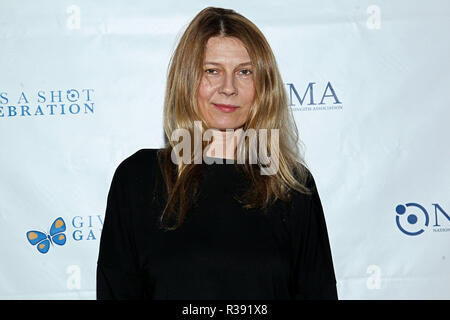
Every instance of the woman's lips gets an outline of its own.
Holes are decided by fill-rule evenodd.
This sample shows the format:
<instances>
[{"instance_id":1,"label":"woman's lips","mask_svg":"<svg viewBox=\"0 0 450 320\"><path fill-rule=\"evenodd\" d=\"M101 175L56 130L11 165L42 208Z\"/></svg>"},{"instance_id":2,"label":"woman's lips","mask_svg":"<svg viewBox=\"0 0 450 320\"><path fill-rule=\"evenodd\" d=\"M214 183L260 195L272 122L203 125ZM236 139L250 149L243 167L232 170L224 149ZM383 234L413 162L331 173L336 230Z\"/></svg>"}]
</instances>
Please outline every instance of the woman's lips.
<instances>
[{"instance_id":1,"label":"woman's lips","mask_svg":"<svg viewBox=\"0 0 450 320\"><path fill-rule=\"evenodd\" d=\"M234 112L238 107L239 106L229 105L219 104L215 104L213 105L222 111L222 112L229 113Z\"/></svg>"}]
</instances>

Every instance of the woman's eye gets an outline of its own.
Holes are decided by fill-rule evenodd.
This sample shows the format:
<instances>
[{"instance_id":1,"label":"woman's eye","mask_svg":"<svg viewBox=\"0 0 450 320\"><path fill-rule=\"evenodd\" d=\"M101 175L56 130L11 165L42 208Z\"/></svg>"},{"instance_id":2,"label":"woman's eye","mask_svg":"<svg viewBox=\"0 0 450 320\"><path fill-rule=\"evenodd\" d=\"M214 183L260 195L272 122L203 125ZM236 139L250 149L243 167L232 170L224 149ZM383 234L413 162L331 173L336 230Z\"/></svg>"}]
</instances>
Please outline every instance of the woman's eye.
<instances>
[{"instance_id":1,"label":"woman's eye","mask_svg":"<svg viewBox=\"0 0 450 320\"><path fill-rule=\"evenodd\" d=\"M252 71L248 69L244 69L240 71L242 72L241 73L245 74L243 75L248 75L252 74Z\"/></svg>"},{"instance_id":2,"label":"woman's eye","mask_svg":"<svg viewBox=\"0 0 450 320\"><path fill-rule=\"evenodd\" d=\"M248 69L243 69L238 72L242 75L248 76L246 75L251 75L252 73L252 71ZM207 69L206 68L205 73L210 74L214 74L212 75L218 74L219 71L216 69Z\"/></svg>"}]
</instances>

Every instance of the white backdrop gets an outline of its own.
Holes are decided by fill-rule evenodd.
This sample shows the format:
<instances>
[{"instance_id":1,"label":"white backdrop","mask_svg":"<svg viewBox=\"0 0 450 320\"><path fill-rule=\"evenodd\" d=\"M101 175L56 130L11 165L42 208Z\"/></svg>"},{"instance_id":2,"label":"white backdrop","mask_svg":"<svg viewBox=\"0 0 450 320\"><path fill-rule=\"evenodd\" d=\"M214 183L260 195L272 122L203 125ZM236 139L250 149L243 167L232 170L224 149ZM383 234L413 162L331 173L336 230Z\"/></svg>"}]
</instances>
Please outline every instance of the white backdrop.
<instances>
[{"instance_id":1,"label":"white backdrop","mask_svg":"<svg viewBox=\"0 0 450 320\"><path fill-rule=\"evenodd\" d=\"M340 299L450 299L450 147L448 87L450 75L450 45L447 34L450 28L450 3L446 1L381 1L350 0L256 1L132 1L62 1L5 0L0 3L0 249L0 299L95 299L95 268L107 194L114 170L122 160L141 148L160 148L163 144L162 109L167 65L177 40L191 19L204 7L215 6L235 9L253 21L265 34L276 55L306 151L305 156L317 182L326 217L334 261ZM52 246L44 255L26 239L29 230L47 231L59 216L65 221L67 242L62 246Z\"/></svg>"}]
</instances>

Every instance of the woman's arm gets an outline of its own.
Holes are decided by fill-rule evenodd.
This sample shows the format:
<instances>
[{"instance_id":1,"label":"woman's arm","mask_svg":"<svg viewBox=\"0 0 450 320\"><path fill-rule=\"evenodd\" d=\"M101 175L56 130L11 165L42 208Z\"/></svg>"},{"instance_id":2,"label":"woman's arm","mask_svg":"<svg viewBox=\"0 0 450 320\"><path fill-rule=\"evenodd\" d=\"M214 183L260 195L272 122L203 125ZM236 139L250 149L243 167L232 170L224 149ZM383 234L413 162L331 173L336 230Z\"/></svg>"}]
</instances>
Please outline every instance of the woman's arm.
<instances>
[{"instance_id":1,"label":"woman's arm","mask_svg":"<svg viewBox=\"0 0 450 320\"><path fill-rule=\"evenodd\" d=\"M301 197L301 201L294 201L294 209L299 216L298 223L295 228L294 237L295 262L294 271L294 299L329 299L334 300L338 299L336 285L336 281L327 229L323 210L317 187L311 173L306 186L312 190L312 196Z\"/></svg>"},{"instance_id":2,"label":"woman's arm","mask_svg":"<svg viewBox=\"0 0 450 320\"><path fill-rule=\"evenodd\" d=\"M126 160L119 165L114 174L108 195L104 223L101 236L98 260L97 263L97 300L114 299L141 299L144 295L143 281L137 266L136 249L134 242L129 201L127 194L128 189L127 186L127 169Z\"/></svg>"}]
</instances>

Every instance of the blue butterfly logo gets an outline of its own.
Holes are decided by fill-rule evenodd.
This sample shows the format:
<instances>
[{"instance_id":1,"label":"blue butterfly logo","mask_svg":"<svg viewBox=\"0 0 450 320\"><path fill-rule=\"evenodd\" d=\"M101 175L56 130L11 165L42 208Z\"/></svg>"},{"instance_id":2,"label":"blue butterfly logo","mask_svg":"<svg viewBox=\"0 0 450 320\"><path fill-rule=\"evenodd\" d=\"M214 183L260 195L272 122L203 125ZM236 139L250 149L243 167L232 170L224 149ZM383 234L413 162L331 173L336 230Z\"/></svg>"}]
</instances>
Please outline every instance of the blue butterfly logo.
<instances>
[{"instance_id":1,"label":"blue butterfly logo","mask_svg":"<svg viewBox=\"0 0 450 320\"><path fill-rule=\"evenodd\" d=\"M64 233L66 230L66 225L62 217L58 217L51 226L49 235L43 232L32 230L27 232L26 236L28 240L33 246L37 244L37 249L40 253L44 254L49 251L50 247L54 243L61 246L66 243L66 237Z\"/></svg>"}]
</instances>

